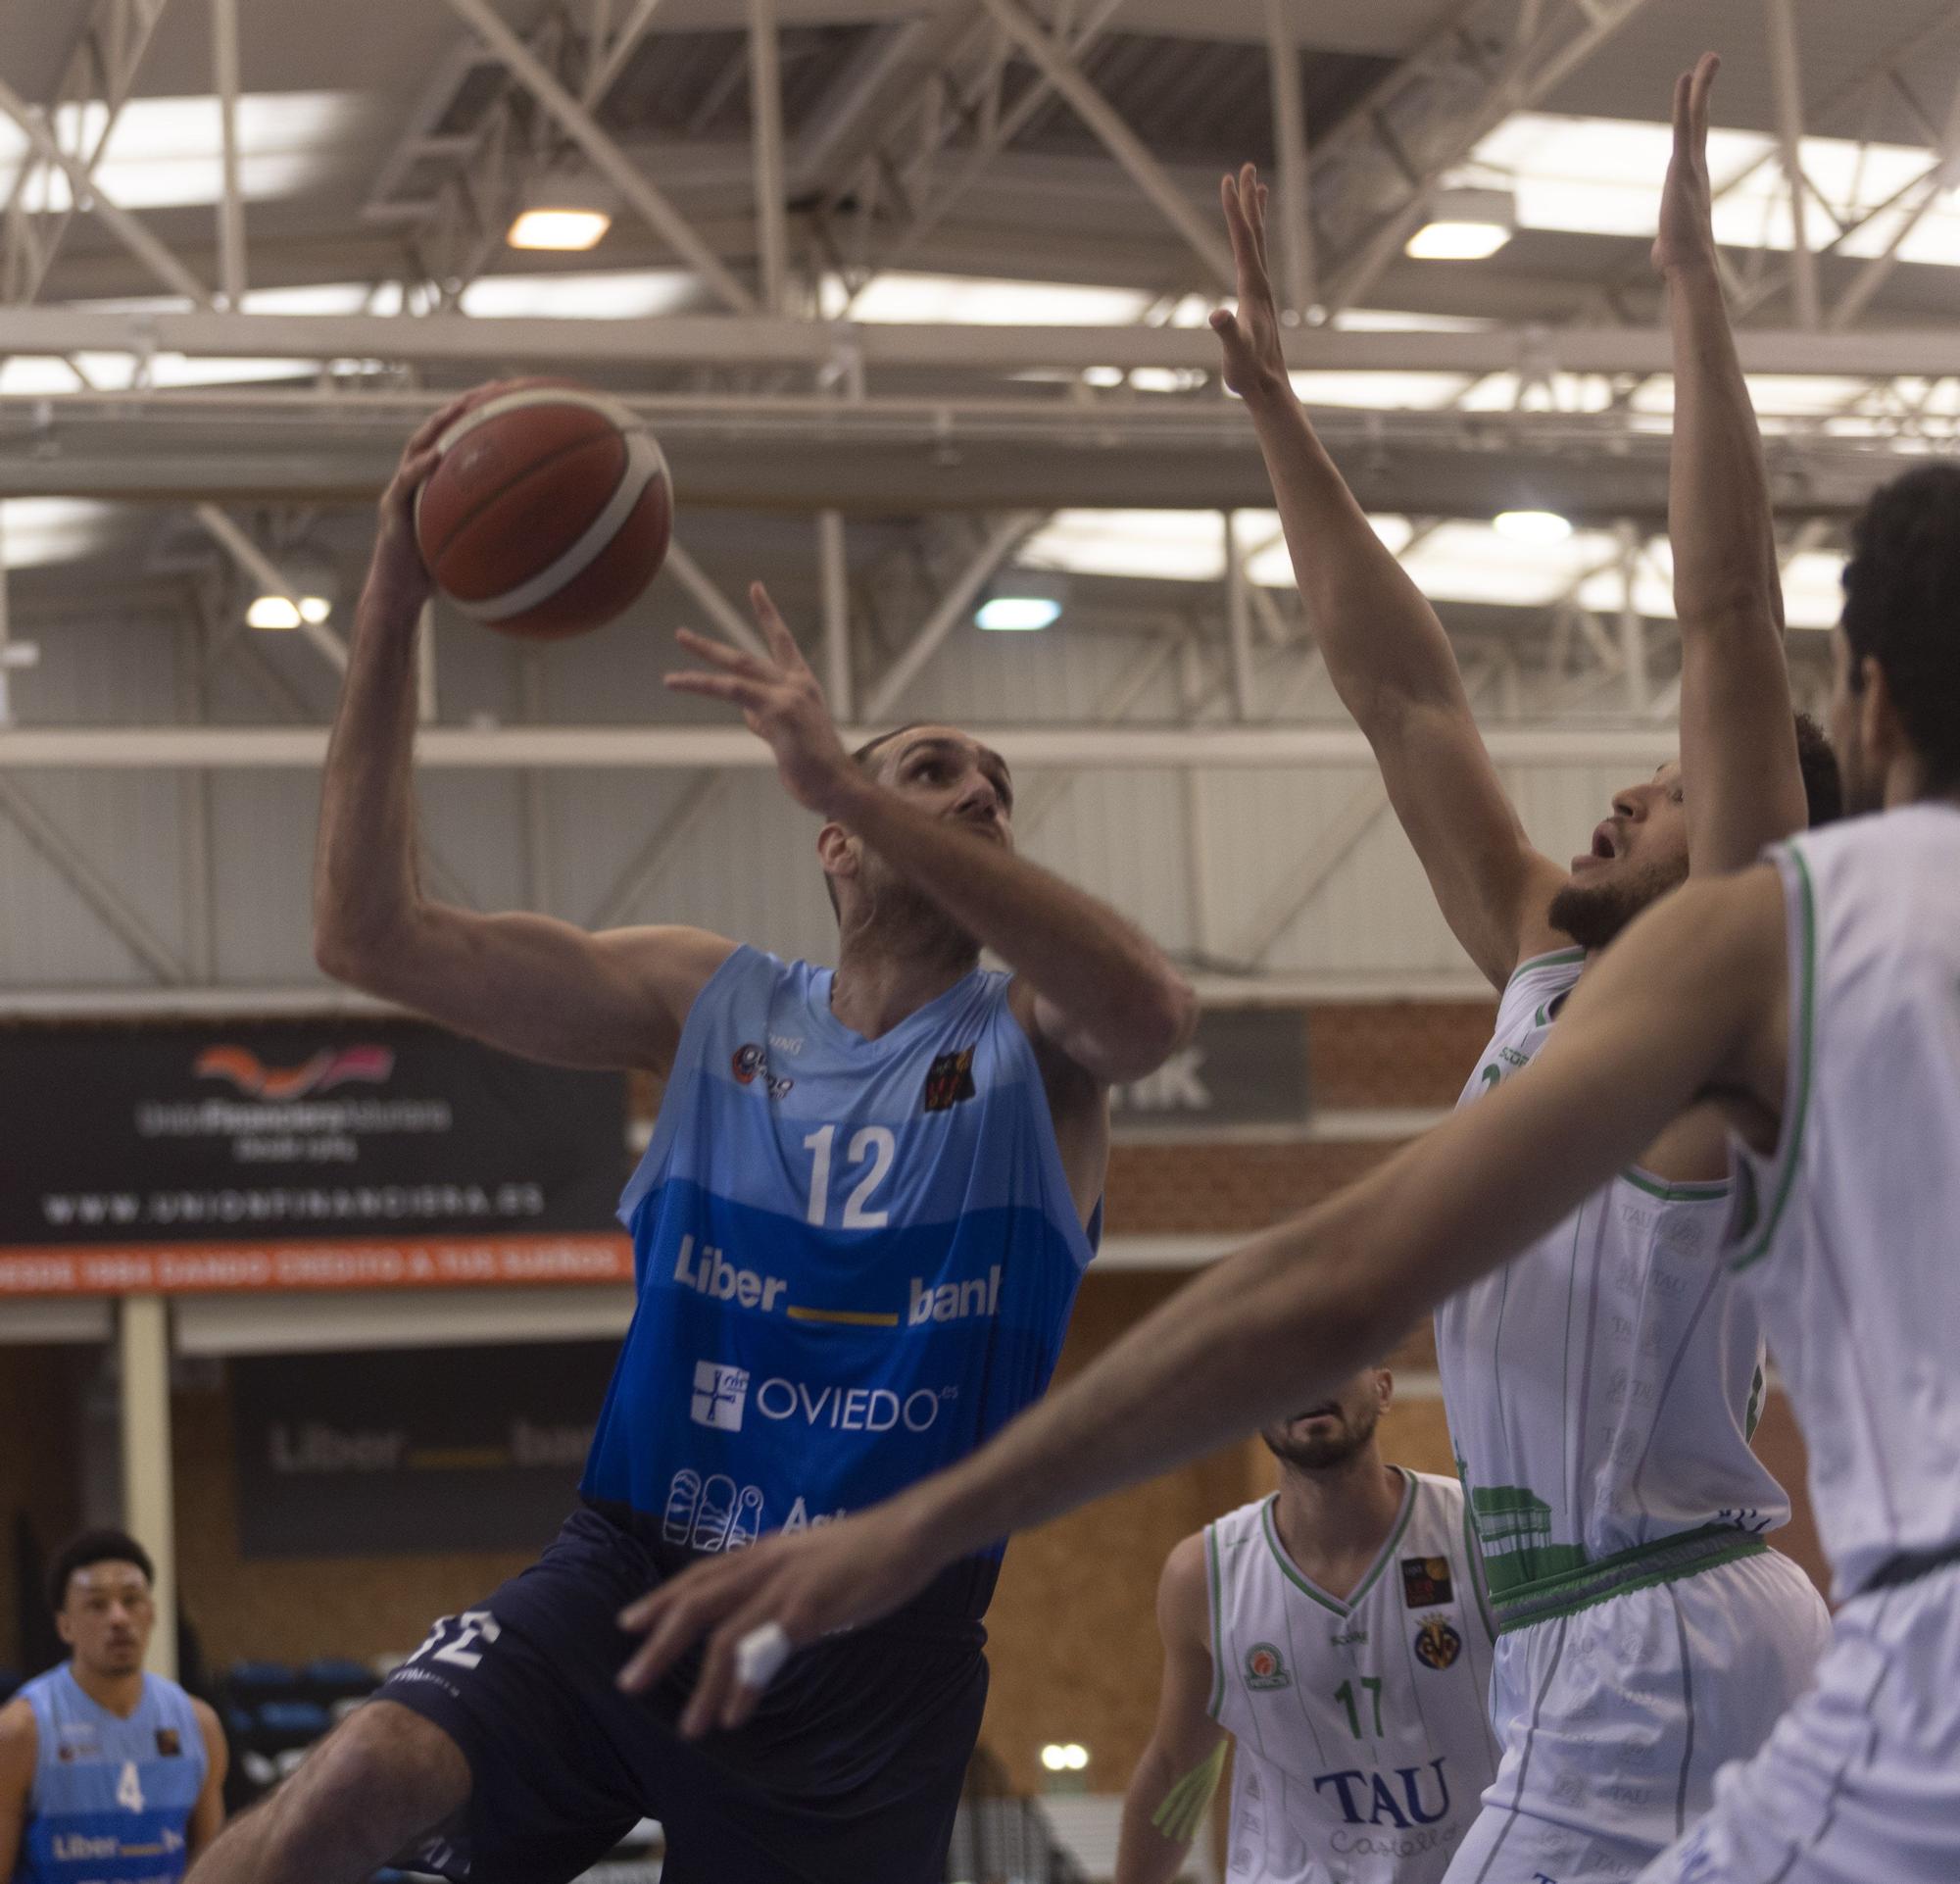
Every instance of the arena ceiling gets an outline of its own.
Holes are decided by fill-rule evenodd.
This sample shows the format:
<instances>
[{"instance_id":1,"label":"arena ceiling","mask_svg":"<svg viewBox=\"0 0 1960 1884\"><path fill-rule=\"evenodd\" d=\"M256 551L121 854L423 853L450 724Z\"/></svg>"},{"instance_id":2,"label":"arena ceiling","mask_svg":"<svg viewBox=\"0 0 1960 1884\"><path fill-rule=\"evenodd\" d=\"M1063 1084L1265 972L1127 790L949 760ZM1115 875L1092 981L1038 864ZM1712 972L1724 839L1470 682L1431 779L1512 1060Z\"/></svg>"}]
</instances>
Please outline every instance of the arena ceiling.
<instances>
[{"instance_id":1,"label":"arena ceiling","mask_svg":"<svg viewBox=\"0 0 1960 1884\"><path fill-rule=\"evenodd\" d=\"M851 719L912 705L986 718L949 664L982 593L1037 569L1068 584L1061 631L1137 651L1092 708L1021 739L1025 762L1067 748L1106 767L1355 766L1359 757L1312 665L1248 426L1218 383L1204 313L1230 284L1213 193L1220 171L1250 156L1276 178L1275 235L1299 387L1383 533L1441 606L1512 764L1553 767L1667 743L1676 669L1664 540L1668 349L1647 259L1673 74L1706 45L1725 53L1713 152L1720 231L1773 463L1793 625L1829 625L1844 516L1898 462L1946 447L1960 414L1960 6L1949 0L0 0L0 532L7 566L0 664L0 810L48 867L108 877L116 831L65 828L33 792L95 768L303 768L316 762L377 491L406 428L445 391L504 372L571 373L641 401L676 469L681 553L649 610L736 630L743 578L760 570L784 590ZM723 729L665 738L660 703L545 724L534 701L460 723L430 680L437 764L712 769L755 757ZM66 648L88 635L181 641L188 672L100 713ZM587 254L522 254L504 238L524 204L597 193L612 223ZM1411 260L1407 240L1469 189L1515 228L1487 260ZM294 634L244 629L255 596L321 590L335 613ZM1554 512L1572 531L1523 546L1491 523L1514 510ZM1823 635L1791 637L1800 692L1818 688Z\"/></svg>"}]
</instances>

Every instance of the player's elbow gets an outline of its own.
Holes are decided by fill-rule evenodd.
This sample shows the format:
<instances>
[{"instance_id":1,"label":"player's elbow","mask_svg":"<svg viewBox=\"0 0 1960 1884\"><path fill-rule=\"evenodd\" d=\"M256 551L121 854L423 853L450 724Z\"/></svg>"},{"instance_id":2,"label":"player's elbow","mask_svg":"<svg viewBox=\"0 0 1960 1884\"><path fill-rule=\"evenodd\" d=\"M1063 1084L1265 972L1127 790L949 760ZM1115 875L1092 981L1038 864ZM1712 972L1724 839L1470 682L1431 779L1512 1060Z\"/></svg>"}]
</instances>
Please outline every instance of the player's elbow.
<instances>
[{"instance_id":1,"label":"player's elbow","mask_svg":"<svg viewBox=\"0 0 1960 1884\"><path fill-rule=\"evenodd\" d=\"M1118 1084L1148 1077L1190 1042L1196 1031L1200 1010L1198 997L1188 980L1166 962L1159 971L1141 980L1113 1015L1097 1057L1096 1073L1107 1083Z\"/></svg>"},{"instance_id":2,"label":"player's elbow","mask_svg":"<svg viewBox=\"0 0 1960 1884\"><path fill-rule=\"evenodd\" d=\"M410 951L401 923L363 922L343 911L322 904L316 908L314 930L314 959L320 971L336 981L374 994L387 994Z\"/></svg>"}]
</instances>

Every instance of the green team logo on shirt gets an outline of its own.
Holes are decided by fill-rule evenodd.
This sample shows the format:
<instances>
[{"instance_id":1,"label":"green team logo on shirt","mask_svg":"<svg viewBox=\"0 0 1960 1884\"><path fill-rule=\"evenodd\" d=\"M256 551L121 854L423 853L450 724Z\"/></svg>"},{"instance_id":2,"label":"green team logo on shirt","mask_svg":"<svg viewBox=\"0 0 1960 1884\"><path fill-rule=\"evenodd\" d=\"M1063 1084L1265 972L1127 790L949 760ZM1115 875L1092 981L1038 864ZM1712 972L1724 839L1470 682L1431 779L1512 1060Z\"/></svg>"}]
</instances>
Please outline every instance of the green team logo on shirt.
<instances>
[{"instance_id":1,"label":"green team logo on shirt","mask_svg":"<svg viewBox=\"0 0 1960 1884\"><path fill-rule=\"evenodd\" d=\"M1256 1643L1248 1651L1245 1663L1245 1676L1248 1687L1254 1690L1274 1690L1291 1686L1292 1679L1279 1650L1269 1643Z\"/></svg>"},{"instance_id":2,"label":"green team logo on shirt","mask_svg":"<svg viewBox=\"0 0 1960 1884\"><path fill-rule=\"evenodd\" d=\"M1551 1544L1552 1508L1525 1486L1473 1487L1470 1492L1471 1512L1485 1565L1487 1586L1494 1598L1548 1576L1585 1565L1586 1558L1580 1546Z\"/></svg>"}]
</instances>

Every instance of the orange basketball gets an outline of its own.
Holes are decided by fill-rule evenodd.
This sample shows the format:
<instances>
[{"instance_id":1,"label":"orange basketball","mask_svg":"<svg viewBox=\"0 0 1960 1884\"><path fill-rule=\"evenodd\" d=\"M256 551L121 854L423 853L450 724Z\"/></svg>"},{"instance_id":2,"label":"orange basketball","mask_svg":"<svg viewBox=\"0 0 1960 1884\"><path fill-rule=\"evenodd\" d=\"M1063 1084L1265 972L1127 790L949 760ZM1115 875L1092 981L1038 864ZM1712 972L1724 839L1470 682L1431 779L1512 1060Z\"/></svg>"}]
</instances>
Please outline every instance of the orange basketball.
<instances>
[{"instance_id":1,"label":"orange basketball","mask_svg":"<svg viewBox=\"0 0 1960 1884\"><path fill-rule=\"evenodd\" d=\"M630 606L657 573L668 549L672 521L671 485L663 457L646 426L619 401L576 386L534 383L496 394L465 413L438 441L439 463L417 495L416 523L418 545L437 585L463 613L499 630L538 639L558 639L599 627Z\"/></svg>"}]
</instances>

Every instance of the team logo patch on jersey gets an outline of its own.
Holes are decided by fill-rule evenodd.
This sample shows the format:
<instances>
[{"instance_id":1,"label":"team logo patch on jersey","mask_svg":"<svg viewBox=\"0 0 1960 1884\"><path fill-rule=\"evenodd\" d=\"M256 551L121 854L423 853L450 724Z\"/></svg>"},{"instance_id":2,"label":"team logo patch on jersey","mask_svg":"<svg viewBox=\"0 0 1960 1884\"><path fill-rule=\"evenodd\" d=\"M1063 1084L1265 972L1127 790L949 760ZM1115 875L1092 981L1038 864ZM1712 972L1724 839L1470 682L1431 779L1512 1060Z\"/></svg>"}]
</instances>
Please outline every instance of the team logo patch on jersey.
<instances>
[{"instance_id":1,"label":"team logo patch on jersey","mask_svg":"<svg viewBox=\"0 0 1960 1884\"><path fill-rule=\"evenodd\" d=\"M177 1757L181 1755L180 1737L176 1729L170 1728L158 1728L155 1733L157 1751L160 1757Z\"/></svg>"},{"instance_id":2,"label":"team logo patch on jersey","mask_svg":"<svg viewBox=\"0 0 1960 1884\"><path fill-rule=\"evenodd\" d=\"M731 1058L731 1071L737 1082L747 1087L760 1075L770 1099L780 1100L792 1089L794 1082L791 1078L770 1075L765 1049L752 1043L739 1046Z\"/></svg>"},{"instance_id":3,"label":"team logo patch on jersey","mask_svg":"<svg viewBox=\"0 0 1960 1884\"><path fill-rule=\"evenodd\" d=\"M1416 1657L1428 1667L1441 1671L1452 1665L1461 1653L1462 1639L1453 1628L1440 1617L1432 1617L1422 1625L1416 1636L1414 1646Z\"/></svg>"},{"instance_id":4,"label":"team logo patch on jersey","mask_svg":"<svg viewBox=\"0 0 1960 1884\"><path fill-rule=\"evenodd\" d=\"M1401 1559L1401 1567L1405 1607L1421 1609L1447 1605L1453 1602L1453 1589L1450 1565L1445 1557Z\"/></svg>"},{"instance_id":5,"label":"team logo patch on jersey","mask_svg":"<svg viewBox=\"0 0 1960 1884\"><path fill-rule=\"evenodd\" d=\"M1259 1642L1250 1648L1246 1657L1246 1682L1250 1689L1262 1691L1280 1689L1291 1685L1292 1677L1286 1667L1283 1657L1274 1645Z\"/></svg>"},{"instance_id":6,"label":"team logo patch on jersey","mask_svg":"<svg viewBox=\"0 0 1960 1884\"><path fill-rule=\"evenodd\" d=\"M976 1089L971 1070L976 1047L937 1056L931 1064L924 1086L923 1110L929 1113L950 1110L955 1104L975 1097Z\"/></svg>"}]
</instances>

